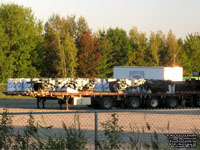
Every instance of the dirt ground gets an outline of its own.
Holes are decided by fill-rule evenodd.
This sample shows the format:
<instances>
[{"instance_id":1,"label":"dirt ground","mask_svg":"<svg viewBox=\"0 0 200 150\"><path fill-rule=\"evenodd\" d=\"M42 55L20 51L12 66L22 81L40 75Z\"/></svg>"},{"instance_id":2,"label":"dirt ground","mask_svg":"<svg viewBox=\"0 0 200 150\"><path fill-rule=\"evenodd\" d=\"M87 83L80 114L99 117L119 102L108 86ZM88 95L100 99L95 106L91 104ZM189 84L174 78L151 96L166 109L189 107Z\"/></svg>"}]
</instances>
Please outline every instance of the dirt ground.
<instances>
[{"instance_id":1,"label":"dirt ground","mask_svg":"<svg viewBox=\"0 0 200 150\"><path fill-rule=\"evenodd\" d=\"M146 130L146 132L155 131L159 133L192 133L196 129L200 129L200 109L166 109L158 110L160 109L154 110L138 110L131 112L116 112L119 116L119 123L123 125L126 129L126 131L130 131L132 129L141 131ZM50 124L52 120L56 121L55 127L59 128L62 120L68 121L74 119L74 113L65 115L66 110L66 106L64 104L62 109L60 109L59 105L56 100L52 100L46 101L45 109L40 108L40 109L37 108L36 99L26 99L22 100L18 99L19 100L0 100L0 113L6 108L10 112L64 112L60 114L43 114ZM94 113L81 113L80 116L81 121L87 129L91 129L87 124L94 124ZM98 118L100 122L104 122L109 119L112 113L106 112L108 113L99 113ZM91 110L86 106L70 106L70 112L72 111L76 112L80 110L83 112L85 109L86 111ZM20 126L21 121L16 123L17 126ZM17 115L19 116L23 116L24 119L26 115ZM88 119L92 118L88 123ZM148 129L150 125L150 131ZM41 116L40 114L36 116Z\"/></svg>"},{"instance_id":2,"label":"dirt ground","mask_svg":"<svg viewBox=\"0 0 200 150\"><path fill-rule=\"evenodd\" d=\"M125 136L128 140L130 135L137 133L141 133L141 140L149 141L151 139L151 135L155 132L160 135L161 142L166 142L167 139L166 134L178 133L179 134L194 134L194 130L200 130L200 109L166 109L158 110L160 109L154 110L136 110L132 112L121 112L117 112L118 117L120 126L123 126ZM60 110L59 105L56 101L47 101L45 105L45 109L37 109L36 99L28 99L24 100L0 100L0 113L6 108L10 112L16 113L29 112L25 114L13 114L13 124L17 129L23 128L23 126L27 125L28 114L31 112L46 112L43 114L35 114L33 115L35 119L39 124L47 127L51 125L55 132L56 133L63 134L63 122L68 126L74 125L74 120L75 112L81 111L79 115L81 127L82 130L86 131L88 139L94 139L95 122L95 116L93 111L86 106L70 106L71 111L66 111L66 107L64 104L62 110ZM99 140L103 135L103 128L101 123L105 122L110 119L113 112L98 112L98 122ZM91 111L91 113L84 113L84 111Z\"/></svg>"}]
</instances>

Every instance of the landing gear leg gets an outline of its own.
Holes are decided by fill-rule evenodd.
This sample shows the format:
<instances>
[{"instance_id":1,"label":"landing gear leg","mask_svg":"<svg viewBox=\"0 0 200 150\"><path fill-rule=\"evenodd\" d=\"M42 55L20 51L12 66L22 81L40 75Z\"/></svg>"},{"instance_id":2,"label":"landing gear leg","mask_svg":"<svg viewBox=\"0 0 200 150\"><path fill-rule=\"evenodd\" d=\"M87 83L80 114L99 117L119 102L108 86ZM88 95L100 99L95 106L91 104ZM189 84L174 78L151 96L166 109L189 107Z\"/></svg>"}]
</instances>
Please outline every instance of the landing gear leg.
<instances>
[{"instance_id":1,"label":"landing gear leg","mask_svg":"<svg viewBox=\"0 0 200 150\"><path fill-rule=\"evenodd\" d=\"M62 102L60 100L60 109L62 109Z\"/></svg>"},{"instance_id":2,"label":"landing gear leg","mask_svg":"<svg viewBox=\"0 0 200 150\"><path fill-rule=\"evenodd\" d=\"M43 99L42 102L42 107L44 110L45 106L45 103L46 99Z\"/></svg>"},{"instance_id":3,"label":"landing gear leg","mask_svg":"<svg viewBox=\"0 0 200 150\"><path fill-rule=\"evenodd\" d=\"M38 96L37 101L37 108L40 108L39 104L41 100Z\"/></svg>"},{"instance_id":4,"label":"landing gear leg","mask_svg":"<svg viewBox=\"0 0 200 150\"><path fill-rule=\"evenodd\" d=\"M64 101L62 100L58 100L58 104L60 105L60 109L62 109L62 104L64 104Z\"/></svg>"},{"instance_id":5,"label":"landing gear leg","mask_svg":"<svg viewBox=\"0 0 200 150\"><path fill-rule=\"evenodd\" d=\"M66 109L68 112L69 108L69 102L70 96L65 96L64 99L66 102Z\"/></svg>"}]
</instances>

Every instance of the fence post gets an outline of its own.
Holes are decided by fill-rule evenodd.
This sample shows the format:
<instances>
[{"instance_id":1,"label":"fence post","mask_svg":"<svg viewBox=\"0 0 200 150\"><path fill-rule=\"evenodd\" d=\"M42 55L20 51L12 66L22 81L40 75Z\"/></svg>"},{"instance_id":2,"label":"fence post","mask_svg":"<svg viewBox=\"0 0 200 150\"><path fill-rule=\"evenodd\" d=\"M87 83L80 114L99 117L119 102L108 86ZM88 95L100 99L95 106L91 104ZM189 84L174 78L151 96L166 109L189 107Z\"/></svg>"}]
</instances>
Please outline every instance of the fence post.
<instances>
[{"instance_id":1,"label":"fence post","mask_svg":"<svg viewBox=\"0 0 200 150\"><path fill-rule=\"evenodd\" d=\"M95 111L95 150L99 149L98 148L98 113L99 112Z\"/></svg>"}]
</instances>

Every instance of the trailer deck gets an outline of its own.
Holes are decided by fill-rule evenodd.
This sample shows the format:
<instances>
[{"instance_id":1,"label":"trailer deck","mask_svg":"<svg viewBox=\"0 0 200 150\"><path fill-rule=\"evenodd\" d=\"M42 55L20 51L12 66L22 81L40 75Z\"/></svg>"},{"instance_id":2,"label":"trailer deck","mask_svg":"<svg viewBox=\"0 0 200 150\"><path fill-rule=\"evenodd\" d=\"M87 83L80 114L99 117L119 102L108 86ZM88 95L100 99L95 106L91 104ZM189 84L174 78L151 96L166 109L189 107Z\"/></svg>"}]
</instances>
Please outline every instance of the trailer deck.
<instances>
[{"instance_id":1,"label":"trailer deck","mask_svg":"<svg viewBox=\"0 0 200 150\"><path fill-rule=\"evenodd\" d=\"M92 107L97 108L93 105L100 105L100 108L106 109L110 109L113 105L117 105L119 103L124 105L130 105L127 107L131 108L136 109L134 108L139 108L142 103L144 103L148 105L148 107L155 108L159 107L161 104L165 104L170 108L175 108L178 104L181 105L186 105L184 104L188 103L191 105L196 105L200 106L200 97L199 99L200 92L194 91L188 91L186 92L182 91L178 91L175 93L134 93L114 92L102 92L84 91L80 91L75 93L63 92L36 91L34 92L27 92L23 93L23 95L32 97L37 98L37 106L39 109L39 103L42 102L44 109L45 101L48 100L58 100L59 105L60 103L60 108L62 108L62 104L66 104L66 108L68 111L69 107L69 104L73 104L73 102L75 97L86 98L91 98L91 103ZM105 100L107 104L102 104Z\"/></svg>"}]
</instances>

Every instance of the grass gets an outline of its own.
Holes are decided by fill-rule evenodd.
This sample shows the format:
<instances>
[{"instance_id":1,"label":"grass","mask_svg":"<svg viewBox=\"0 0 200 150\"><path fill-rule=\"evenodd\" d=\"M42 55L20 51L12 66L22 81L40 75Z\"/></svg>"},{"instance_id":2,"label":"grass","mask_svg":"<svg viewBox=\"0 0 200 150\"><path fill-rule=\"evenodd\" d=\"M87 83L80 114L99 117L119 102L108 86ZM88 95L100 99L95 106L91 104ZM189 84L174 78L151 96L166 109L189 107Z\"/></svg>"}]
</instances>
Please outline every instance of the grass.
<instances>
[{"instance_id":1,"label":"grass","mask_svg":"<svg viewBox=\"0 0 200 150\"><path fill-rule=\"evenodd\" d=\"M7 84L5 83L0 83L0 100L15 99L27 99L31 98L31 97L19 95L6 95L2 92L6 92L7 90Z\"/></svg>"},{"instance_id":2,"label":"grass","mask_svg":"<svg viewBox=\"0 0 200 150\"><path fill-rule=\"evenodd\" d=\"M0 92L0 100L4 100L13 99L29 99L34 98L29 96L15 95L6 95L2 92Z\"/></svg>"}]
</instances>

